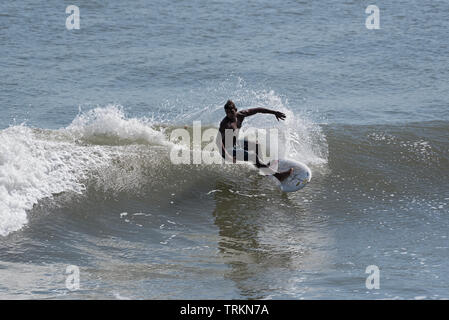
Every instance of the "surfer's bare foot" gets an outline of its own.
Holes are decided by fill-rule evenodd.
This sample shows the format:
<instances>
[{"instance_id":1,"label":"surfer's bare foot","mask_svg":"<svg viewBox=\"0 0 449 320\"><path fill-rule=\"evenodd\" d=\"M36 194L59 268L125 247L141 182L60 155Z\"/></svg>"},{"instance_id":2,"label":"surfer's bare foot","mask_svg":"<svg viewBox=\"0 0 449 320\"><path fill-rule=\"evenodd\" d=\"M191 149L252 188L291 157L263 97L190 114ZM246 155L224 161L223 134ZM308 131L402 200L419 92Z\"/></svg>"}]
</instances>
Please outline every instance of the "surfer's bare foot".
<instances>
[{"instance_id":1,"label":"surfer's bare foot","mask_svg":"<svg viewBox=\"0 0 449 320\"><path fill-rule=\"evenodd\" d=\"M275 177L280 181L282 182L284 180L293 172L293 168L291 168L288 170L283 172L279 172L273 175Z\"/></svg>"}]
</instances>

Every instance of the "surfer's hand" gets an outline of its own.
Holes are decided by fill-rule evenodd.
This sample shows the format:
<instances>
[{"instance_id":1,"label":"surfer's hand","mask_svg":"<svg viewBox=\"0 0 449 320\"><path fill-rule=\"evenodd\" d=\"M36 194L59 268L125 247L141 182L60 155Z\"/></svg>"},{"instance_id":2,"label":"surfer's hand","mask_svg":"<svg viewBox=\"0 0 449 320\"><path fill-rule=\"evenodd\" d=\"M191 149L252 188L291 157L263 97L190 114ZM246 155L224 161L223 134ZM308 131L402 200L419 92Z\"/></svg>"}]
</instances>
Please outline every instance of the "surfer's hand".
<instances>
[{"instance_id":1,"label":"surfer's hand","mask_svg":"<svg viewBox=\"0 0 449 320\"><path fill-rule=\"evenodd\" d=\"M274 114L275 115L277 120L279 121L280 120L285 120L286 116L285 114L279 111L275 111Z\"/></svg>"}]
</instances>

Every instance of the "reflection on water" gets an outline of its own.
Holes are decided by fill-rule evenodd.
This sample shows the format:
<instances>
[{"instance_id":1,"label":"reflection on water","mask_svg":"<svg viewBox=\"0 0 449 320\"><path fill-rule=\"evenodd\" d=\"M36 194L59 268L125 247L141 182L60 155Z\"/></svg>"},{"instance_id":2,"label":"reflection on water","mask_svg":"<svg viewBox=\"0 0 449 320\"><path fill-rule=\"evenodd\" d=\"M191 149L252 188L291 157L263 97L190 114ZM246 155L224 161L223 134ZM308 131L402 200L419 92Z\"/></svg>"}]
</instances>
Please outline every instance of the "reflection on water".
<instances>
[{"instance_id":1,"label":"reflection on water","mask_svg":"<svg viewBox=\"0 0 449 320\"><path fill-rule=\"evenodd\" d=\"M235 186L222 181L217 181L215 189L221 191L213 193L216 206L213 213L220 237L218 244L219 251L225 263L229 265L231 271L225 276L235 282L244 298L261 299L270 297L275 290L278 294L287 296L292 289L296 291L301 288L291 288L292 285L300 285L298 279L303 278L302 272L313 269L327 260L320 250L312 251L315 246L323 237L316 237L317 230L311 227L306 208L292 198L275 190L267 190L267 194L258 194L247 192L248 185L242 186L243 191L234 191Z\"/></svg>"}]
</instances>

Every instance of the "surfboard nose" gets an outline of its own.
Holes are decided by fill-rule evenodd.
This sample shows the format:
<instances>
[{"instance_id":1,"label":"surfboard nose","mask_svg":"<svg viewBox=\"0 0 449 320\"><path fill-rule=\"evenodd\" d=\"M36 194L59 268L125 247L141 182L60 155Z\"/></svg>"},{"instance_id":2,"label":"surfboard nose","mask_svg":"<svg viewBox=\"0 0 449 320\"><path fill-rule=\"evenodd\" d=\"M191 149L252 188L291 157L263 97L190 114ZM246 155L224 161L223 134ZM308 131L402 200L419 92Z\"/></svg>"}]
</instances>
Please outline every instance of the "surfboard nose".
<instances>
[{"instance_id":1,"label":"surfboard nose","mask_svg":"<svg viewBox=\"0 0 449 320\"><path fill-rule=\"evenodd\" d=\"M310 182L312 177L312 173L310 169L311 168L308 168L306 180L307 180L307 184L308 183Z\"/></svg>"}]
</instances>

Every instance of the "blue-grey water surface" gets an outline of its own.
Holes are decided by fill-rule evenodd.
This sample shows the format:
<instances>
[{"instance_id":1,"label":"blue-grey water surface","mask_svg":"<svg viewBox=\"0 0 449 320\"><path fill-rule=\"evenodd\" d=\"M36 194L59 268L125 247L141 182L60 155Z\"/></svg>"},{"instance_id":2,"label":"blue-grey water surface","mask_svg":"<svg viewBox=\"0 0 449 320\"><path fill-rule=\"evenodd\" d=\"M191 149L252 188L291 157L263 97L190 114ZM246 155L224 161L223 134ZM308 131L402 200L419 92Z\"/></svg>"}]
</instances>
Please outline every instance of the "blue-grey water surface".
<instances>
[{"instance_id":1,"label":"blue-grey water surface","mask_svg":"<svg viewBox=\"0 0 449 320\"><path fill-rule=\"evenodd\" d=\"M27 1L1 1L0 7L0 299L416 299L449 299L449 185L449 1L279 1L180 1ZM228 98L234 100L238 108L262 107L285 111L288 120L278 124L271 115L257 115L247 123L257 127L276 127L287 135L286 154L310 166L314 176L309 186L295 193L282 194L272 182L247 166L173 165L169 158L167 131L200 120L208 127L217 127L224 114L222 107ZM380 9L380 30L367 30L365 7L375 3ZM66 6L74 4L80 8L80 30L66 30ZM66 287L66 267L74 265L80 269L80 289L72 291ZM372 264L380 268L380 289L367 289L365 269Z\"/></svg>"}]
</instances>

